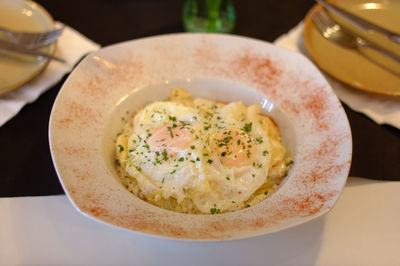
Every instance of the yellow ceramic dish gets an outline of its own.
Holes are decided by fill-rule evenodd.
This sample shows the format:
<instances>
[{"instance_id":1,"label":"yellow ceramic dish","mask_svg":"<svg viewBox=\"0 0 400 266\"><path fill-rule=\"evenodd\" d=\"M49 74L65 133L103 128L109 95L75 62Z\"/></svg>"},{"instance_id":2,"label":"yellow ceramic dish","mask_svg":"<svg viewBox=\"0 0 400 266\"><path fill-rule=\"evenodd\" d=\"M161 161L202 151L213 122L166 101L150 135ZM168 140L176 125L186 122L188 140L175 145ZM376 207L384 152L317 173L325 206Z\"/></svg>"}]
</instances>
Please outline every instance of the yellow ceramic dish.
<instances>
[{"instance_id":1,"label":"yellow ceramic dish","mask_svg":"<svg viewBox=\"0 0 400 266\"><path fill-rule=\"evenodd\" d=\"M305 18L305 25L303 38L307 50L317 65L333 77L353 87L361 90L385 95L400 96L400 64L397 64L368 48L364 48L361 52L354 50L344 48L335 43L325 39L318 31L310 17L310 12L322 7L316 4ZM348 1L340 0L336 0L331 2L353 13L400 34L400 1L388 0L378 0L368 3L364 0L352 0ZM388 49L400 56L400 45L394 43L375 33L371 34L365 33L334 15L335 19L365 38L379 43Z\"/></svg>"},{"instance_id":2,"label":"yellow ceramic dish","mask_svg":"<svg viewBox=\"0 0 400 266\"><path fill-rule=\"evenodd\" d=\"M54 26L53 19L44 8L32 1L14 0L0 0L0 26L6 27L13 30L30 31L34 32L39 31L51 30ZM0 49L0 94L10 91L19 87L30 80L42 71L47 65L50 60L40 57L34 57L17 54ZM55 43L42 48L40 50L49 54L54 54L55 50ZM6 39L7 37L1 32L0 39Z\"/></svg>"}]
</instances>

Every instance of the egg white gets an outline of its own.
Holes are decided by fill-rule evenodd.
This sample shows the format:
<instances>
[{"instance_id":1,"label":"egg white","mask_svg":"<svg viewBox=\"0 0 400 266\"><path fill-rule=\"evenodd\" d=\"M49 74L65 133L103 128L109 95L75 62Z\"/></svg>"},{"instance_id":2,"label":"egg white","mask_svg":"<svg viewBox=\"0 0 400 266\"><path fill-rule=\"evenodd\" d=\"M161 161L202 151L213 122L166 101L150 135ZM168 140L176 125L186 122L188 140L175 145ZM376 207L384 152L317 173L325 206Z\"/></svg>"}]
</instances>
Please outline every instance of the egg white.
<instances>
[{"instance_id":1,"label":"egg white","mask_svg":"<svg viewBox=\"0 0 400 266\"><path fill-rule=\"evenodd\" d=\"M146 107L134 116L133 123L133 130L127 144L128 150L125 169L127 173L136 179L142 192L149 201L174 198L179 205L183 200L191 200L201 213L222 212L238 209L260 186L266 182L271 161L269 151L271 147L268 136L259 124L258 114L260 107L256 105L246 108L241 102L236 102L225 105L202 99L196 99L191 107L177 102L156 102ZM236 167L228 167L221 162L221 154L216 151L216 136L226 133L233 129L247 137L252 145L256 145L255 154L250 155L244 166ZM193 136L191 143L183 149L174 150L174 154L163 155L160 151L156 152L147 143L150 132L158 127L166 125L170 122L178 126L186 124ZM251 130L246 132L246 126L251 125Z\"/></svg>"}]
</instances>

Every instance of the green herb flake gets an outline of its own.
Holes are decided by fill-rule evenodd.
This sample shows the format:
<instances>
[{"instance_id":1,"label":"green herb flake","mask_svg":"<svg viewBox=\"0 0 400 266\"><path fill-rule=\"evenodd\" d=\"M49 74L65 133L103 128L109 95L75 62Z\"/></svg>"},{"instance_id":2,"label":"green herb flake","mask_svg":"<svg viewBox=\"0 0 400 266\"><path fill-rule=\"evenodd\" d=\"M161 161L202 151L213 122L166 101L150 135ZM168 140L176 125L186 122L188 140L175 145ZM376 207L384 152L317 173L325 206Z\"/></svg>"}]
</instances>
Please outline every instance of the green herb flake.
<instances>
[{"instance_id":1,"label":"green herb flake","mask_svg":"<svg viewBox=\"0 0 400 266\"><path fill-rule=\"evenodd\" d=\"M176 173L176 169L175 169L169 173L171 174L171 175L175 173Z\"/></svg>"},{"instance_id":2,"label":"green herb flake","mask_svg":"<svg viewBox=\"0 0 400 266\"><path fill-rule=\"evenodd\" d=\"M250 150L247 150L247 157L250 158L251 154Z\"/></svg>"},{"instance_id":3,"label":"green herb flake","mask_svg":"<svg viewBox=\"0 0 400 266\"><path fill-rule=\"evenodd\" d=\"M270 153L266 150L264 151L263 152L263 156L265 156Z\"/></svg>"},{"instance_id":4,"label":"green herb flake","mask_svg":"<svg viewBox=\"0 0 400 266\"><path fill-rule=\"evenodd\" d=\"M164 149L162 153L163 158L166 162L168 159L168 155L166 149Z\"/></svg>"},{"instance_id":5,"label":"green herb flake","mask_svg":"<svg viewBox=\"0 0 400 266\"><path fill-rule=\"evenodd\" d=\"M252 126L252 122L248 123L245 123L243 129L242 127L243 131L244 131L248 133L251 132Z\"/></svg>"},{"instance_id":6,"label":"green herb flake","mask_svg":"<svg viewBox=\"0 0 400 266\"><path fill-rule=\"evenodd\" d=\"M182 157L178 159L178 161L183 162L184 161L184 157Z\"/></svg>"},{"instance_id":7,"label":"green herb flake","mask_svg":"<svg viewBox=\"0 0 400 266\"><path fill-rule=\"evenodd\" d=\"M293 164L294 162L295 161L291 160L287 162L286 165L287 167Z\"/></svg>"},{"instance_id":8,"label":"green herb flake","mask_svg":"<svg viewBox=\"0 0 400 266\"><path fill-rule=\"evenodd\" d=\"M210 164L214 161L210 159L209 159L206 161Z\"/></svg>"},{"instance_id":9,"label":"green herb flake","mask_svg":"<svg viewBox=\"0 0 400 266\"><path fill-rule=\"evenodd\" d=\"M122 145L118 145L119 149L119 153L120 152L124 151L124 147Z\"/></svg>"},{"instance_id":10,"label":"green herb flake","mask_svg":"<svg viewBox=\"0 0 400 266\"><path fill-rule=\"evenodd\" d=\"M221 214L220 209L218 209L214 207L215 208L211 208L210 211L211 214L220 214L220 212Z\"/></svg>"},{"instance_id":11,"label":"green herb flake","mask_svg":"<svg viewBox=\"0 0 400 266\"><path fill-rule=\"evenodd\" d=\"M195 149L195 146L193 145L189 147L193 150Z\"/></svg>"},{"instance_id":12,"label":"green herb flake","mask_svg":"<svg viewBox=\"0 0 400 266\"><path fill-rule=\"evenodd\" d=\"M172 139L174 136L173 135L172 128L168 126L167 129Z\"/></svg>"},{"instance_id":13,"label":"green herb flake","mask_svg":"<svg viewBox=\"0 0 400 266\"><path fill-rule=\"evenodd\" d=\"M176 121L176 117L174 116L169 116L171 115L167 116L170 118L168 119L175 122Z\"/></svg>"},{"instance_id":14,"label":"green herb flake","mask_svg":"<svg viewBox=\"0 0 400 266\"><path fill-rule=\"evenodd\" d=\"M264 192L264 195L268 195L268 190Z\"/></svg>"}]
</instances>

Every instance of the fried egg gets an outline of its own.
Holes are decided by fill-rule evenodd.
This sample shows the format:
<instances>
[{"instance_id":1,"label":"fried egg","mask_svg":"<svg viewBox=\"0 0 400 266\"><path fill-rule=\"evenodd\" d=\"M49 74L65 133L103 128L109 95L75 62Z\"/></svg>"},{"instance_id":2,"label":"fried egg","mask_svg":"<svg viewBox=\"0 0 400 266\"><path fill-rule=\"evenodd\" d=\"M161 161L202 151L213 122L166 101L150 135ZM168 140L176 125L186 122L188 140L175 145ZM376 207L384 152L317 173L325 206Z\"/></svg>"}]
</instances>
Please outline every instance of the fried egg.
<instances>
[{"instance_id":1,"label":"fried egg","mask_svg":"<svg viewBox=\"0 0 400 266\"><path fill-rule=\"evenodd\" d=\"M155 102L145 107L134 116L131 123L130 130L119 136L116 143L116 151L119 163L125 172L136 181L140 197L161 207L171 200L176 204L168 204L167 208L173 208L184 212L205 213L219 213L241 209L254 193L266 184L269 172L272 167L271 163L276 161L276 156L272 157L274 146L279 145L278 150L284 147L272 140L272 146L269 135L260 119L260 105L254 105L247 107L242 102L232 102L227 105L204 99L196 99L192 100L190 95L183 90L177 89L172 92L170 101ZM178 100L174 100L173 95L179 95Z\"/></svg>"}]
</instances>

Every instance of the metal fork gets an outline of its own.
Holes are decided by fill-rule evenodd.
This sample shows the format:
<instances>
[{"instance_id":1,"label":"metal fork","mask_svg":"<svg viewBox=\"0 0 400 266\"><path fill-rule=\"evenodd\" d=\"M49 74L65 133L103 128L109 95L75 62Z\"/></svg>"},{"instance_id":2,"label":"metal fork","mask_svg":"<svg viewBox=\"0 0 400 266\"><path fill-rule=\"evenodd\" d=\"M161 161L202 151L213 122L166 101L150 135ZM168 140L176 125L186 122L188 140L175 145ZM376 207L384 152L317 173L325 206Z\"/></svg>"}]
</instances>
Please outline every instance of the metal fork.
<instances>
[{"instance_id":1,"label":"metal fork","mask_svg":"<svg viewBox=\"0 0 400 266\"><path fill-rule=\"evenodd\" d=\"M14 31L0 26L0 31L5 33L11 42L18 45L28 49L35 49L42 46L49 44L59 38L63 31L65 26L52 30L43 32L33 33L35 32L24 32Z\"/></svg>"},{"instance_id":2,"label":"metal fork","mask_svg":"<svg viewBox=\"0 0 400 266\"><path fill-rule=\"evenodd\" d=\"M358 50L360 48L367 47L379 52L383 55L400 64L400 57L392 52L360 37L355 34L351 31L344 27L336 23L324 9L320 8L320 9L315 10L311 13L311 17L316 26L320 32L325 38L338 44L345 48L354 49Z\"/></svg>"}]
</instances>

